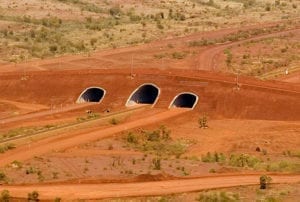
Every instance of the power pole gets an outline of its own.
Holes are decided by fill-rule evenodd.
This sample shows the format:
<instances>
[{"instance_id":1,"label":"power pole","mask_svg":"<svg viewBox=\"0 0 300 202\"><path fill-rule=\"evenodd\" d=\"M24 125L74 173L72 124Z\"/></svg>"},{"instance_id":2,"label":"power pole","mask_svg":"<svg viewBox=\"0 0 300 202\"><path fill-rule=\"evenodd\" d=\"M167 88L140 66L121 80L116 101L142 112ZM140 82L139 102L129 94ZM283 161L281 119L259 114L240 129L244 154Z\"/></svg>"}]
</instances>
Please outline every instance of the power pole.
<instances>
[{"instance_id":1,"label":"power pole","mask_svg":"<svg viewBox=\"0 0 300 202\"><path fill-rule=\"evenodd\" d=\"M133 56L132 54L131 61L130 74L130 76L133 80Z\"/></svg>"},{"instance_id":2,"label":"power pole","mask_svg":"<svg viewBox=\"0 0 300 202\"><path fill-rule=\"evenodd\" d=\"M236 89L239 90L240 90L239 77L239 70L236 75Z\"/></svg>"}]
</instances>

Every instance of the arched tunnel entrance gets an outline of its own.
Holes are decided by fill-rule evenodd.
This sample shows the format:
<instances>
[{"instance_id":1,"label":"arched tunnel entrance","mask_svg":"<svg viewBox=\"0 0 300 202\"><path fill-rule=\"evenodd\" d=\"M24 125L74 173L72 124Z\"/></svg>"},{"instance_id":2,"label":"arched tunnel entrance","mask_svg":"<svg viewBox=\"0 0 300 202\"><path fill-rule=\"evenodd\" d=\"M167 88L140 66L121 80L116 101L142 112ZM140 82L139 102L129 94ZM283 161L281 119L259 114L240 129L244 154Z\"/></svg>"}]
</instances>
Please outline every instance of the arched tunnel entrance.
<instances>
[{"instance_id":1,"label":"arched tunnel entrance","mask_svg":"<svg viewBox=\"0 0 300 202\"><path fill-rule=\"evenodd\" d=\"M175 96L175 97L172 101L169 107L170 108L189 108L193 109L196 105L198 101L198 96L196 94L188 92L184 92L186 93L181 93Z\"/></svg>"},{"instance_id":2,"label":"arched tunnel entrance","mask_svg":"<svg viewBox=\"0 0 300 202\"><path fill-rule=\"evenodd\" d=\"M103 89L99 87L89 87L82 92L77 100L77 103L95 102L99 102L104 98L106 91Z\"/></svg>"},{"instance_id":3,"label":"arched tunnel entrance","mask_svg":"<svg viewBox=\"0 0 300 202\"><path fill-rule=\"evenodd\" d=\"M153 84L147 83L140 86L131 94L126 103L126 105L127 107L132 106L139 104L155 104L158 98L160 93L160 89L155 85Z\"/></svg>"}]
</instances>

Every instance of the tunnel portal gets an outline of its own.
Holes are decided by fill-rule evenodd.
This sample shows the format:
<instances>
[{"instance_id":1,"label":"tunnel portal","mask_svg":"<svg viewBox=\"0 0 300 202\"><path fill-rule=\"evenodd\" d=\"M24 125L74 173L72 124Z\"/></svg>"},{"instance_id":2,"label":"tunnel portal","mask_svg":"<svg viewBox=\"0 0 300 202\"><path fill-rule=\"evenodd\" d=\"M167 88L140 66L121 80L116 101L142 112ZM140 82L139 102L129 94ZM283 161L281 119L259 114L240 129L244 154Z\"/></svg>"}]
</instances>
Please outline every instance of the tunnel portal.
<instances>
[{"instance_id":1,"label":"tunnel portal","mask_svg":"<svg viewBox=\"0 0 300 202\"><path fill-rule=\"evenodd\" d=\"M103 99L105 94L105 90L99 87L90 87L86 89L81 93L81 94L77 100L77 103L96 102L100 102Z\"/></svg>"},{"instance_id":2,"label":"tunnel portal","mask_svg":"<svg viewBox=\"0 0 300 202\"><path fill-rule=\"evenodd\" d=\"M144 84L140 86L132 93L127 101L126 106L133 106L139 104L155 104L159 96L160 92L160 90L156 85L152 84Z\"/></svg>"},{"instance_id":3,"label":"tunnel portal","mask_svg":"<svg viewBox=\"0 0 300 202\"><path fill-rule=\"evenodd\" d=\"M176 96L175 97L171 103L169 107L170 108L191 108L193 109L196 105L198 101L198 96L196 94L187 92L188 93L181 93Z\"/></svg>"}]
</instances>

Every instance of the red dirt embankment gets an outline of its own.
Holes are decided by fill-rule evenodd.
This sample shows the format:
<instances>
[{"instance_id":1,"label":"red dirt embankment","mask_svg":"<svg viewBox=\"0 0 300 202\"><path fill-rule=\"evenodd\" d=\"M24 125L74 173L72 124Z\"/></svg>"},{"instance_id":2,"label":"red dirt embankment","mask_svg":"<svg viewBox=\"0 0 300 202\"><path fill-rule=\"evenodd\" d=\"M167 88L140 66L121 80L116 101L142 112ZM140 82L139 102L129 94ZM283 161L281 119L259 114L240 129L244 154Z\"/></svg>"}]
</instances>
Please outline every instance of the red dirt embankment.
<instances>
[{"instance_id":1,"label":"red dirt embankment","mask_svg":"<svg viewBox=\"0 0 300 202\"><path fill-rule=\"evenodd\" d=\"M29 103L34 102L47 105L53 105L70 104L75 102L77 98L84 89L91 86L98 86L106 89L107 93L99 106L99 109L114 108L120 108L124 107L126 100L133 90L143 83L153 83L157 85L161 88L161 94L158 102L154 107L167 108L174 96L181 92L187 91L196 93L199 97L199 102L194 111L204 113L214 117L283 120L300 120L300 88L297 86L277 81L264 82L246 77L241 77L239 81L240 87L238 91L234 76L191 70L171 70L165 71L150 69L138 69L134 72L136 76L132 80L129 76L130 69L112 69L114 70L65 71L43 72L32 72L28 73L28 79L22 81L19 75L14 73L4 74L0 76L1 81L0 86L1 98ZM41 79L42 74L47 79Z\"/></svg>"},{"instance_id":2,"label":"red dirt embankment","mask_svg":"<svg viewBox=\"0 0 300 202\"><path fill-rule=\"evenodd\" d=\"M134 128L142 126L151 124L158 123L163 120L171 118L179 115L188 111L189 110L183 109L174 109L156 114L150 117L147 117L133 121L106 128L101 130L97 130L93 132L74 135L56 136L47 138L40 141L34 142L29 145L24 145L0 155L0 166L4 166L14 161L14 160L21 161L27 160L35 156L42 155L48 153L52 151L58 151L62 150L82 144L94 141L103 138Z\"/></svg>"}]
</instances>

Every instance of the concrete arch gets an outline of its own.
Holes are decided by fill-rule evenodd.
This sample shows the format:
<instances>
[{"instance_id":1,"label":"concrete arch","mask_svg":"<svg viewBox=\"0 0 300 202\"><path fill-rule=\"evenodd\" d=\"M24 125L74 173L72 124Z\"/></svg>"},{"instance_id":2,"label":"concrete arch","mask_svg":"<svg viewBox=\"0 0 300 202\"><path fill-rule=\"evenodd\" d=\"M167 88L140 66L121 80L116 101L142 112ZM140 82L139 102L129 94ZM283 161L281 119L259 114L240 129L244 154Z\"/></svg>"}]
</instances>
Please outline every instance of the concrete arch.
<instances>
[{"instance_id":1,"label":"concrete arch","mask_svg":"<svg viewBox=\"0 0 300 202\"><path fill-rule=\"evenodd\" d=\"M106 93L105 89L104 89L100 87L88 87L81 93L76 102L77 103L95 102L100 103L104 97Z\"/></svg>"},{"instance_id":2,"label":"concrete arch","mask_svg":"<svg viewBox=\"0 0 300 202\"><path fill-rule=\"evenodd\" d=\"M198 97L196 94L189 92L184 92L175 96L169 106L169 108L189 108L193 109L197 104L199 98Z\"/></svg>"},{"instance_id":3,"label":"concrete arch","mask_svg":"<svg viewBox=\"0 0 300 202\"><path fill-rule=\"evenodd\" d=\"M160 93L160 88L154 84L152 83L144 83L134 90L129 97L126 103L127 108L128 107L140 104L148 104L155 105L159 97Z\"/></svg>"}]
</instances>

